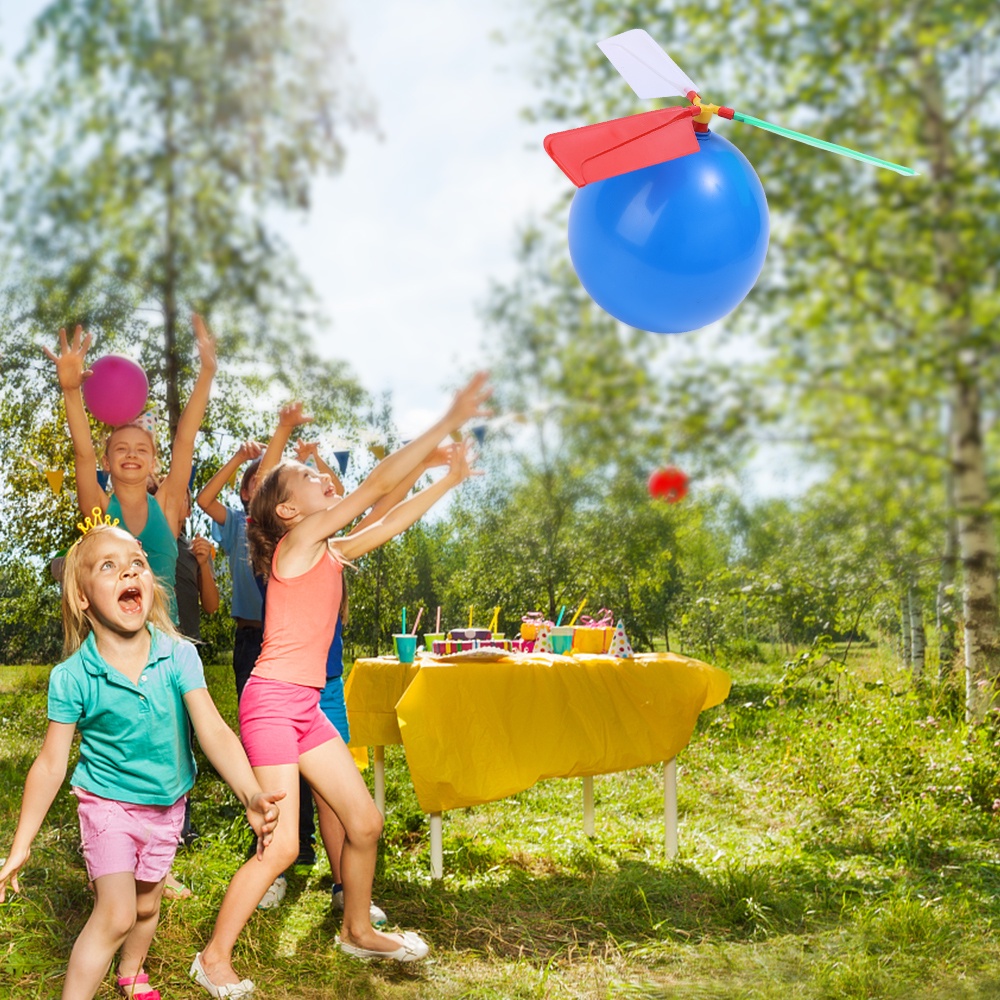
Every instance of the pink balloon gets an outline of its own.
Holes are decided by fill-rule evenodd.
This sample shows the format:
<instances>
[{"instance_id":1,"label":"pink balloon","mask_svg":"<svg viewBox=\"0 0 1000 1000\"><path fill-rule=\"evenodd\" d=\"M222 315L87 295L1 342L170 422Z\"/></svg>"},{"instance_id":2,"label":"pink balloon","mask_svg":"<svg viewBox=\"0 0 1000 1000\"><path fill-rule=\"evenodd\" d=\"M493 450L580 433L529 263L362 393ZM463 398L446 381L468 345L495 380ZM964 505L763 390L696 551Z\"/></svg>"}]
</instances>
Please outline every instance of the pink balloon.
<instances>
[{"instance_id":1,"label":"pink balloon","mask_svg":"<svg viewBox=\"0 0 1000 1000\"><path fill-rule=\"evenodd\" d=\"M82 390L85 404L92 415L101 422L114 426L128 423L140 415L144 408L148 397L148 380L142 368L131 359L120 355L105 355L92 365L93 374L83 383Z\"/></svg>"}]
</instances>

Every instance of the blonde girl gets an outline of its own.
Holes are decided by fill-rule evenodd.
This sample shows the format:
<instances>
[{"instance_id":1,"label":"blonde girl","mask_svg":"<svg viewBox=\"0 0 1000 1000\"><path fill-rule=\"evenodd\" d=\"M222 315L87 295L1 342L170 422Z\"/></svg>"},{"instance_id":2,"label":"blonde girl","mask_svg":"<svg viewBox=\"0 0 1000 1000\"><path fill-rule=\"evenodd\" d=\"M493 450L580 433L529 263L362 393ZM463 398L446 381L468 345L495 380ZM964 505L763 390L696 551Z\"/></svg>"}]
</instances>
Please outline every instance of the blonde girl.
<instances>
[{"instance_id":1,"label":"blonde girl","mask_svg":"<svg viewBox=\"0 0 1000 1000\"><path fill-rule=\"evenodd\" d=\"M0 903L8 888L20 893L19 874L29 860L31 845L65 779L74 733L81 732L79 760L70 781L77 800L84 860L94 888L94 908L73 946L62 991L62 1000L89 1000L97 993L117 951L117 985L122 994L142 1000L160 1000L160 991L150 988L143 966L156 929L162 892L177 846L186 796L195 778L195 763L190 747L189 720L208 759L241 800L258 838L258 859L263 858L276 828L280 790L263 793L238 739L219 714L207 690L196 647L179 636L169 616L163 589L155 580L140 544L130 533L102 522L77 541L66 556L63 583L64 661L53 668L49 682L47 731L40 751L27 775L18 824L7 859L0 872Z\"/></svg>"}]
</instances>

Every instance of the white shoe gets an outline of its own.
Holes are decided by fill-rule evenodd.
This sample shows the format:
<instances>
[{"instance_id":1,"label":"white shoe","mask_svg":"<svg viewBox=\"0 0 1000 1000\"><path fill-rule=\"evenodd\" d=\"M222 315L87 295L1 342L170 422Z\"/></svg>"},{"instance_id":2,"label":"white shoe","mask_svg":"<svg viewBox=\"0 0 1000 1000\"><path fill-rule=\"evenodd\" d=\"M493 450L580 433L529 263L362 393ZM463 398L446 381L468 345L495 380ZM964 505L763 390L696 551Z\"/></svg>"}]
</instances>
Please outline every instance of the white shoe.
<instances>
[{"instance_id":1,"label":"white shoe","mask_svg":"<svg viewBox=\"0 0 1000 1000\"><path fill-rule=\"evenodd\" d=\"M429 953L429 946L415 932L407 931L401 933L402 943L399 948L391 952L387 952L351 945L340 940L339 935L336 939L336 943L340 950L353 957L364 959L387 959L402 962L413 962L423 958Z\"/></svg>"},{"instance_id":2,"label":"white shoe","mask_svg":"<svg viewBox=\"0 0 1000 1000\"><path fill-rule=\"evenodd\" d=\"M387 917L384 911L371 901L369 910L370 922L375 926L383 925L387 923ZM333 891L331 897L332 905L333 909L342 913L344 909L344 894L342 889Z\"/></svg>"},{"instance_id":3,"label":"white shoe","mask_svg":"<svg viewBox=\"0 0 1000 1000\"><path fill-rule=\"evenodd\" d=\"M254 994L255 988L254 983L247 978L236 984L227 984L218 986L209 979L200 962L200 953L197 953L188 974L213 997L225 1000L246 1000Z\"/></svg>"},{"instance_id":4,"label":"white shoe","mask_svg":"<svg viewBox=\"0 0 1000 1000\"><path fill-rule=\"evenodd\" d=\"M287 888L287 882L285 876L279 875L268 888L258 905L258 909L265 909L276 908L281 902L285 896Z\"/></svg>"}]
</instances>

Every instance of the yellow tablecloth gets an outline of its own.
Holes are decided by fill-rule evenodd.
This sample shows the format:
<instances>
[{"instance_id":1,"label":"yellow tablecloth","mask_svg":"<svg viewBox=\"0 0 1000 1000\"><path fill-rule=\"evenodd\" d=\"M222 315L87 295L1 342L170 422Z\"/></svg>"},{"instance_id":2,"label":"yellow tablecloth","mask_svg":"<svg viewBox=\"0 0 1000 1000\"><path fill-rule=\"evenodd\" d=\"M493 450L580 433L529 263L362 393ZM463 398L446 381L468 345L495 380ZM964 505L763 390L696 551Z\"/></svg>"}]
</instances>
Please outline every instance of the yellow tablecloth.
<instances>
[{"instance_id":1,"label":"yellow tablecloth","mask_svg":"<svg viewBox=\"0 0 1000 1000\"><path fill-rule=\"evenodd\" d=\"M404 743L410 772L421 809L430 813L487 802L523 791L542 778L596 775L669 760L687 745L700 712L726 700L731 680L723 670L676 654L640 654L631 661L600 655L557 656L543 655L516 656L506 661L442 664L425 657L412 665L402 665L390 657L356 660L345 687L353 746Z\"/></svg>"}]
</instances>

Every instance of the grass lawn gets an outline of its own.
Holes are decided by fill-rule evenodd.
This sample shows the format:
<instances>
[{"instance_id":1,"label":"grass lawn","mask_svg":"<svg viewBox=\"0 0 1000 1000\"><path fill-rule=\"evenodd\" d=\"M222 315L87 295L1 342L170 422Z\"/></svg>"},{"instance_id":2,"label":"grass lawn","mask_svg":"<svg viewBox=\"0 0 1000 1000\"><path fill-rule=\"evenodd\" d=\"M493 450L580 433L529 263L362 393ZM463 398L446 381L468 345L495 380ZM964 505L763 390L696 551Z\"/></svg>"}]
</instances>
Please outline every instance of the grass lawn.
<instances>
[{"instance_id":1,"label":"grass lawn","mask_svg":"<svg viewBox=\"0 0 1000 1000\"><path fill-rule=\"evenodd\" d=\"M779 668L733 665L734 688L726 704L703 715L690 746L679 758L680 858L668 863L663 854L662 769L652 768L595 778L597 836L582 834L581 782L552 780L510 799L445 815L445 879L430 882L427 827L409 783L401 747L387 747L387 817L374 898L401 927L418 929L433 946L429 959L413 968L365 964L340 955L331 945L338 924L329 909L330 875L325 860L292 876L283 906L255 914L238 944L236 968L256 981L261 1000L340 998L796 998L1000 998L1000 852L1000 732L963 726L955 689L914 692L886 654L866 649L834 685L810 679L770 700ZM0 998L57 997L71 944L90 910L73 800L67 786L57 799L22 878L23 895L0 907ZM202 838L178 854L176 868L198 897L166 903L147 969L166 1000L208 996L186 978L191 958L205 939L245 844L242 811L202 758L192 807ZM25 775L44 732L46 668L0 667L0 855L10 843ZM209 685L227 719L236 716L230 667L208 667ZM100 997L116 996L110 975Z\"/></svg>"}]
</instances>

